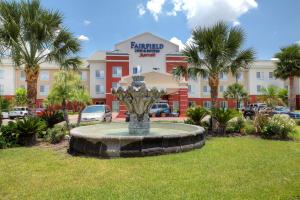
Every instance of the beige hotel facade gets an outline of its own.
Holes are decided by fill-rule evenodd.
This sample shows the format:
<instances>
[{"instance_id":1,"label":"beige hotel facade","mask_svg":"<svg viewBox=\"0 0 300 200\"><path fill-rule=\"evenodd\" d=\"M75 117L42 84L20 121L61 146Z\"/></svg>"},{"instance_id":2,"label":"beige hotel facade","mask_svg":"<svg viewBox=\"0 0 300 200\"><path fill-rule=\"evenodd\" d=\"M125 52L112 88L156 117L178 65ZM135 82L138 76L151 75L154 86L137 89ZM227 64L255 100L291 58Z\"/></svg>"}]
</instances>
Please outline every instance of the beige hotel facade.
<instances>
[{"instance_id":1,"label":"beige hotel facade","mask_svg":"<svg viewBox=\"0 0 300 200\"><path fill-rule=\"evenodd\" d=\"M145 76L146 84L151 87L155 87L166 90L168 94L164 98L170 105L172 109L178 110L184 114L189 104L193 103L205 107L210 107L211 103L210 94L207 77L199 77L195 80L179 80L174 78L171 74L172 69L178 65L189 66L184 57L180 54L178 45L157 36L151 33L146 32L120 42L115 45L114 50L96 52L86 59L82 59L83 63L80 67L78 72L94 103L104 103L110 105L115 112L124 112L124 109L111 93L111 89L118 86L129 84L132 76L136 74L138 65L141 70L141 74ZM232 74L220 74L219 98L218 101L221 107L235 107L235 101L223 99L223 93L227 87L237 81L243 85L250 95L250 102L256 102L257 96L260 95L260 88L272 85L288 89L288 82L275 78L273 72L275 68L275 63L271 60L257 60L248 67L250 68L239 73L237 80ZM10 59L2 59L0 65L0 95L9 98L13 97L17 88L26 88L25 74L21 67L15 67ZM42 106L42 102L47 96L54 82L54 76L59 70L59 66L51 63L45 63L40 66L40 72L38 82L37 98L38 98L37 106ZM298 78L295 81L297 100L297 109L300 109L300 82Z\"/></svg>"}]
</instances>

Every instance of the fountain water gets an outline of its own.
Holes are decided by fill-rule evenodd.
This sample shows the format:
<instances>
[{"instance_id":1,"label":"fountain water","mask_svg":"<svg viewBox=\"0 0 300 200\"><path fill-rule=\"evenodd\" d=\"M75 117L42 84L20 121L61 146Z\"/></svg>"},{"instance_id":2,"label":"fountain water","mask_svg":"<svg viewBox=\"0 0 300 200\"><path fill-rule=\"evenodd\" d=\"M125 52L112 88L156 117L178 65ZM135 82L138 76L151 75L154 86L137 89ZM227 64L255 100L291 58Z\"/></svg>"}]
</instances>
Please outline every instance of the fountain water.
<instances>
[{"instance_id":1,"label":"fountain water","mask_svg":"<svg viewBox=\"0 0 300 200\"><path fill-rule=\"evenodd\" d=\"M126 123L109 123L87 126L78 127L71 130L71 137L68 152L74 155L84 155L113 158L114 157L135 157L155 155L180 152L202 147L205 144L204 131L203 127L178 123L150 123L149 114L150 107L166 92L157 90L156 88L148 89L145 84L143 75L133 76L133 81L130 86L126 89L120 87L112 92L126 107L130 115L130 121L128 127Z\"/></svg>"},{"instance_id":2,"label":"fountain water","mask_svg":"<svg viewBox=\"0 0 300 200\"><path fill-rule=\"evenodd\" d=\"M112 90L112 93L117 96L118 100L120 100L126 107L130 115L129 130L129 134L136 135L142 135L149 134L150 126L149 111L151 107L161 96L165 94L165 91L160 91L155 88L147 89L144 80L144 76L137 75L139 76L132 76L133 80L130 86L125 90L121 86L116 90Z\"/></svg>"}]
</instances>

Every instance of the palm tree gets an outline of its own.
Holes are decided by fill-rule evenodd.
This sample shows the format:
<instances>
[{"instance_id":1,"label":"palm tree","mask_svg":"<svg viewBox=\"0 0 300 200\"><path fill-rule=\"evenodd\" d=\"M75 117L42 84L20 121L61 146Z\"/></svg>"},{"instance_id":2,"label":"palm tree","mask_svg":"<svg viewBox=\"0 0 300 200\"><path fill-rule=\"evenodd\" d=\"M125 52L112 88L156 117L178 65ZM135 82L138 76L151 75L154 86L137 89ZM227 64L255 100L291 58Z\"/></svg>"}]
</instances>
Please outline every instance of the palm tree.
<instances>
[{"instance_id":1,"label":"palm tree","mask_svg":"<svg viewBox=\"0 0 300 200\"><path fill-rule=\"evenodd\" d=\"M278 60L276 63L276 68L274 72L275 77L278 78L285 79L283 80L289 79L289 106L291 111L294 111L296 106L296 98L295 89L294 84L295 86L294 80L295 76L298 77L300 76L300 46L296 44L295 44L280 49L280 52L276 53L275 56Z\"/></svg>"},{"instance_id":2,"label":"palm tree","mask_svg":"<svg viewBox=\"0 0 300 200\"><path fill-rule=\"evenodd\" d=\"M258 100L263 102L267 104L268 106L273 108L274 107L278 105L284 105L284 101L280 96L280 88L279 88L276 86L272 85L267 87L262 87L260 91L260 97L259 95Z\"/></svg>"},{"instance_id":3,"label":"palm tree","mask_svg":"<svg viewBox=\"0 0 300 200\"><path fill-rule=\"evenodd\" d=\"M248 98L248 94L246 90L244 89L243 85L236 83L233 84L227 87L227 89L223 94L224 98L227 99L231 98L236 100L236 108L238 111L240 102Z\"/></svg>"},{"instance_id":4,"label":"palm tree","mask_svg":"<svg viewBox=\"0 0 300 200\"><path fill-rule=\"evenodd\" d=\"M27 92L28 104L32 114L35 107L37 92L37 82L41 64L45 62L53 62L59 65L63 64L65 65L60 67L74 67L73 62L79 62L76 53L78 53L80 49L79 41L74 37L62 23L63 18L62 14L57 11L54 11L42 8L39 0L35 0L27 1L24 0L20 1L0 1L0 19L1 23L0 28L0 50L2 50L1 54L11 57L17 67L24 65L24 70L25 70L28 93Z\"/></svg>"},{"instance_id":5,"label":"palm tree","mask_svg":"<svg viewBox=\"0 0 300 200\"><path fill-rule=\"evenodd\" d=\"M173 70L173 75L177 77L197 78L200 75L208 75L208 82L211 89L212 108L216 108L217 104L219 81L219 74L222 72L226 73L231 72L235 75L238 70L239 69L248 67L250 63L254 61L254 50L250 48L243 50L241 48L245 39L245 35L243 31L240 27L229 27L225 22L220 22L211 27L200 27L193 30L192 35L192 40L191 44L185 46L183 53L187 58L189 64L188 68L181 66L178 67ZM215 123L213 121L213 128Z\"/></svg>"}]
</instances>

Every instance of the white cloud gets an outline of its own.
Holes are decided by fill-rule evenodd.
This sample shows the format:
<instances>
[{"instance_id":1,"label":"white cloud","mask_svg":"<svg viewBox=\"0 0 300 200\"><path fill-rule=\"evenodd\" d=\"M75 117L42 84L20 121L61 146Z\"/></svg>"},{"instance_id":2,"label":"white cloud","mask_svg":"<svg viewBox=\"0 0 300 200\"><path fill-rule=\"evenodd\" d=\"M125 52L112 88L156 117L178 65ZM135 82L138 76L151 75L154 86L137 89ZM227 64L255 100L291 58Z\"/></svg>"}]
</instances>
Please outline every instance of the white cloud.
<instances>
[{"instance_id":1,"label":"white cloud","mask_svg":"<svg viewBox=\"0 0 300 200\"><path fill-rule=\"evenodd\" d=\"M179 49L180 51L184 49L184 45L181 40L176 37L172 37L170 40L170 42L171 42L178 45L179 47Z\"/></svg>"},{"instance_id":2,"label":"white cloud","mask_svg":"<svg viewBox=\"0 0 300 200\"><path fill-rule=\"evenodd\" d=\"M209 26L219 21L224 21L231 22L235 26L240 25L238 18L242 15L246 13L250 10L258 7L256 0L147 0L146 8L141 3L138 7L139 11L139 15L144 15L147 9L153 16L156 21L158 21L159 14L163 14L163 7L166 3L166 1L170 2L173 6L173 9L165 12L166 15L171 16L177 16L177 12L181 12L185 14L190 28L194 28L196 26Z\"/></svg>"},{"instance_id":3,"label":"white cloud","mask_svg":"<svg viewBox=\"0 0 300 200\"><path fill-rule=\"evenodd\" d=\"M146 12L145 8L143 4L139 4L137 7L139 15L139 16L143 16Z\"/></svg>"},{"instance_id":4,"label":"white cloud","mask_svg":"<svg viewBox=\"0 0 300 200\"><path fill-rule=\"evenodd\" d=\"M239 26L240 24L240 22L238 21L233 21L233 26Z\"/></svg>"},{"instance_id":5,"label":"white cloud","mask_svg":"<svg viewBox=\"0 0 300 200\"><path fill-rule=\"evenodd\" d=\"M83 22L85 26L87 26L91 24L91 21L87 20L84 20Z\"/></svg>"},{"instance_id":6,"label":"white cloud","mask_svg":"<svg viewBox=\"0 0 300 200\"><path fill-rule=\"evenodd\" d=\"M161 14L163 5L165 4L165 0L148 0L146 7L153 16L156 21L158 21L158 15Z\"/></svg>"},{"instance_id":7,"label":"white cloud","mask_svg":"<svg viewBox=\"0 0 300 200\"><path fill-rule=\"evenodd\" d=\"M224 21L233 22L238 21L237 19L242 15L246 13L251 9L256 8L258 5L255 0L211 0L207 1L201 0L203 1L197 0L172 0L173 6L173 11L178 12L185 12L190 28L194 28L196 26L209 26L221 20Z\"/></svg>"},{"instance_id":8,"label":"white cloud","mask_svg":"<svg viewBox=\"0 0 300 200\"><path fill-rule=\"evenodd\" d=\"M80 35L78 38L78 40L83 41L89 41L89 38L88 37L84 35Z\"/></svg>"}]
</instances>

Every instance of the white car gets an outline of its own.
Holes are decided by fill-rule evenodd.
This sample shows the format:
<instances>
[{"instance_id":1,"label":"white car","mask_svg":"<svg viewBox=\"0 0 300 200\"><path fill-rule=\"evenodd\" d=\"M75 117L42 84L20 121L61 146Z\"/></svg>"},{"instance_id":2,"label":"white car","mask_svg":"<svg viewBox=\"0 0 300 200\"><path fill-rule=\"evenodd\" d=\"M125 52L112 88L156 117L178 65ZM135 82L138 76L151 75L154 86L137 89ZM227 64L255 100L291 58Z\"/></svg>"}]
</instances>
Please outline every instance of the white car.
<instances>
[{"instance_id":1,"label":"white car","mask_svg":"<svg viewBox=\"0 0 300 200\"><path fill-rule=\"evenodd\" d=\"M9 117L9 113L7 112L2 112L2 118L4 119L8 119Z\"/></svg>"},{"instance_id":2,"label":"white car","mask_svg":"<svg viewBox=\"0 0 300 200\"><path fill-rule=\"evenodd\" d=\"M87 106L82 112L81 118L81 122L96 121L102 121L111 122L112 118L112 113L109 107L110 106L104 105L89 105L91 106Z\"/></svg>"},{"instance_id":3,"label":"white car","mask_svg":"<svg viewBox=\"0 0 300 200\"><path fill-rule=\"evenodd\" d=\"M26 107L15 107L12 109L13 110L9 112L9 118L12 119L16 118L20 118L24 117L28 115L28 108Z\"/></svg>"}]
</instances>

